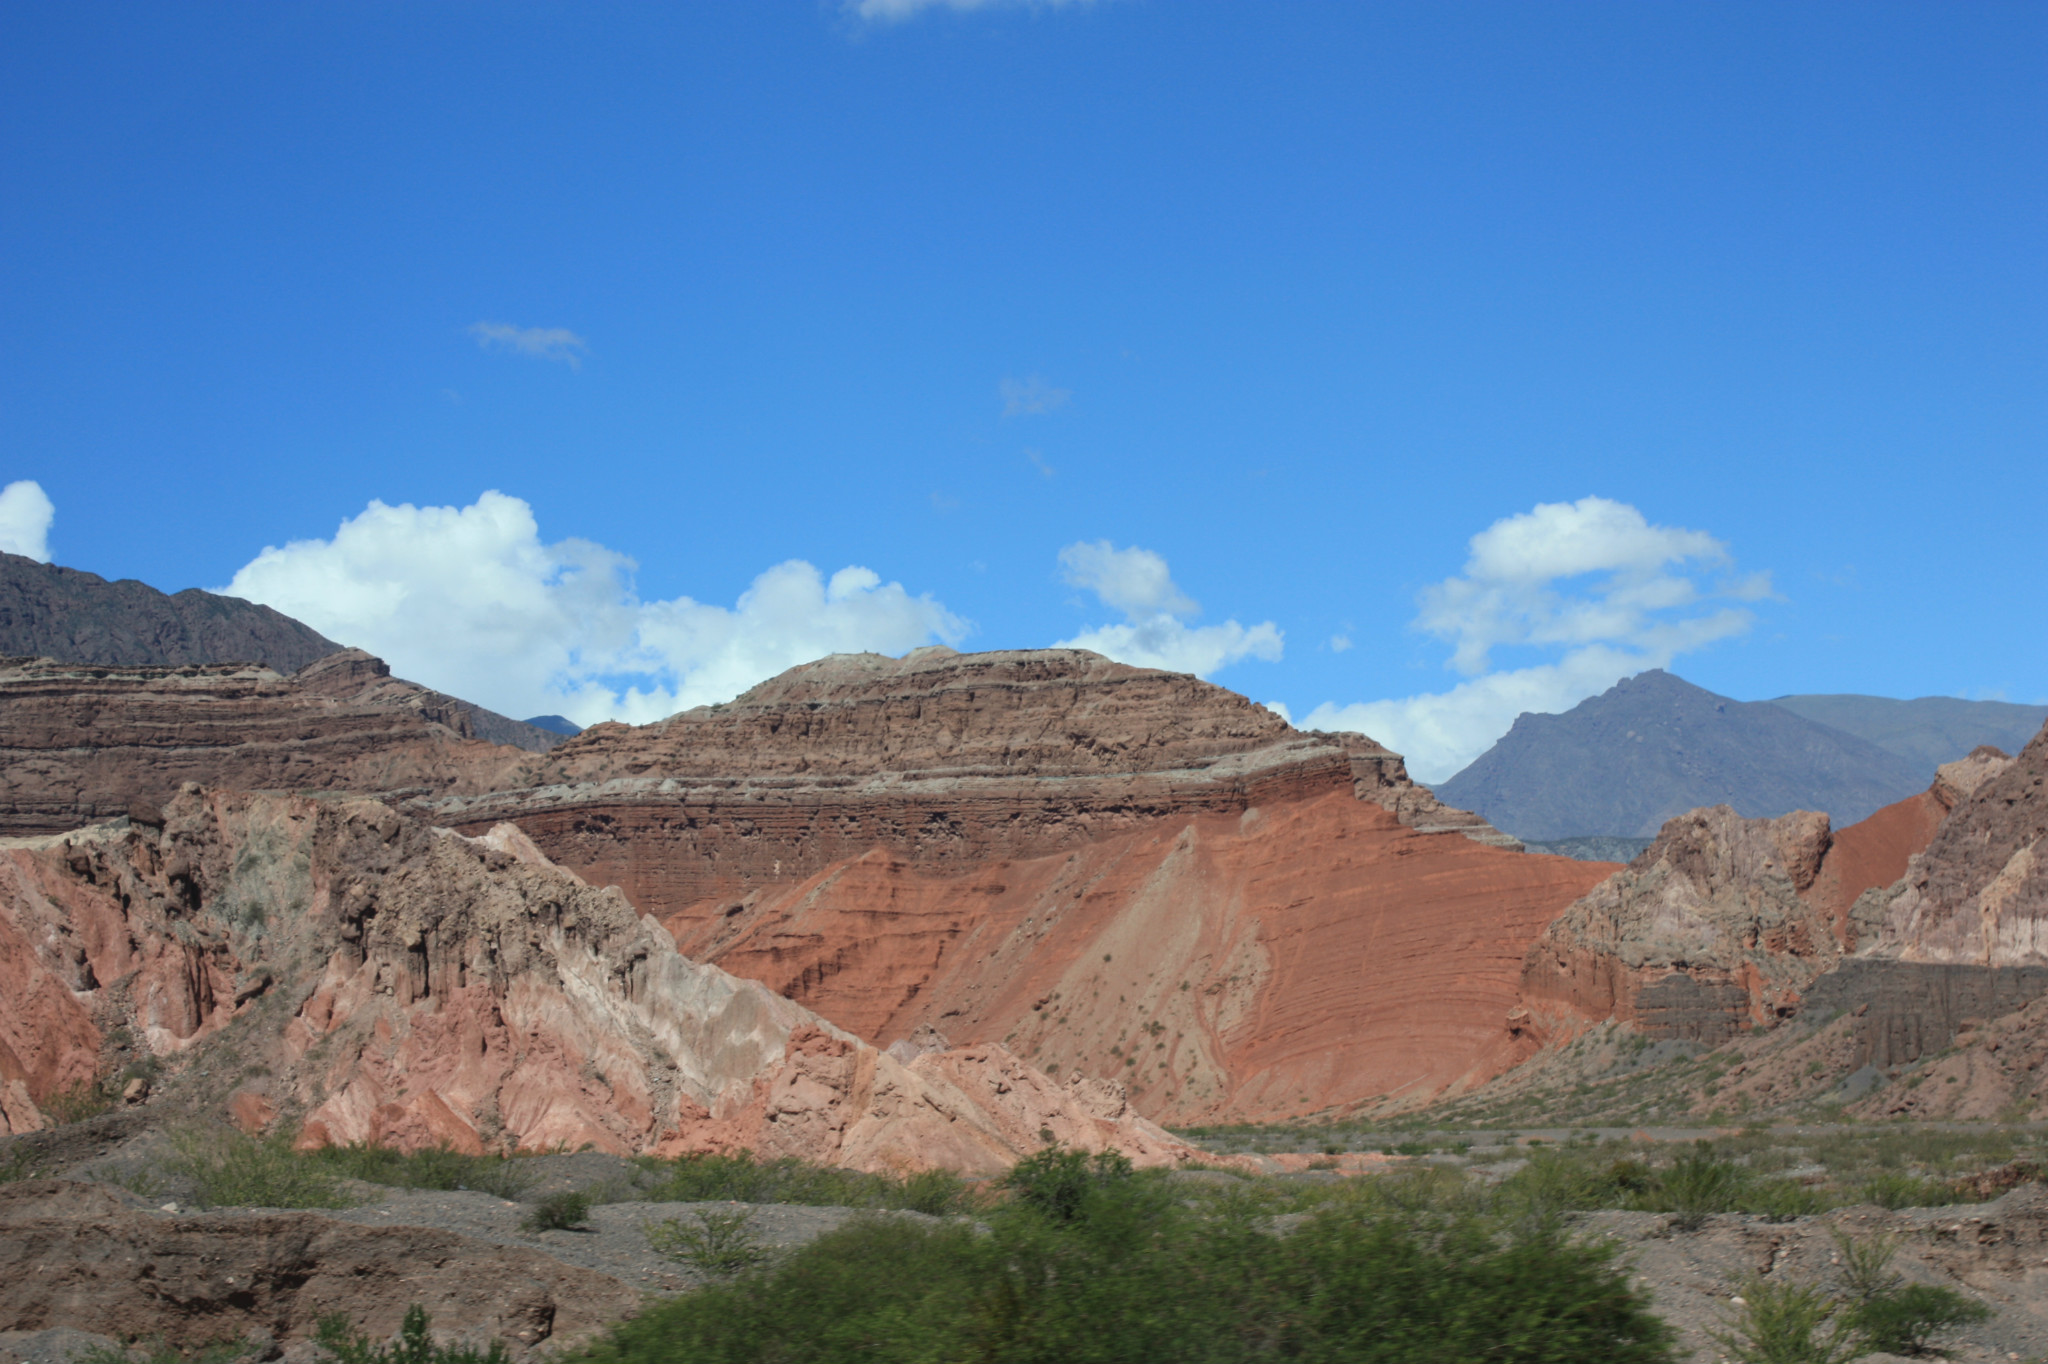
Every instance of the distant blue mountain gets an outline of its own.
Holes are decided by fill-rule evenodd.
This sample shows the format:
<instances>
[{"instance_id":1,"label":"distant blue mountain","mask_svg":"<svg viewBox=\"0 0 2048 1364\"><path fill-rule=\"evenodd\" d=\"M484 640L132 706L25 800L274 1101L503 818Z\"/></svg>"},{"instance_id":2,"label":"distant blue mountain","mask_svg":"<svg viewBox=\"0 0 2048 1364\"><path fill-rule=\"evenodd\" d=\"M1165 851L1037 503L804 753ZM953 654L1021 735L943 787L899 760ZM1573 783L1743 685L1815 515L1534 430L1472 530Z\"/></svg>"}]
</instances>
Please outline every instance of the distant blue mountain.
<instances>
[{"instance_id":1,"label":"distant blue mountain","mask_svg":"<svg viewBox=\"0 0 2048 1364\"><path fill-rule=\"evenodd\" d=\"M567 736L573 736L579 734L582 728L563 716L551 714L527 718L523 723L541 729Z\"/></svg>"}]
</instances>

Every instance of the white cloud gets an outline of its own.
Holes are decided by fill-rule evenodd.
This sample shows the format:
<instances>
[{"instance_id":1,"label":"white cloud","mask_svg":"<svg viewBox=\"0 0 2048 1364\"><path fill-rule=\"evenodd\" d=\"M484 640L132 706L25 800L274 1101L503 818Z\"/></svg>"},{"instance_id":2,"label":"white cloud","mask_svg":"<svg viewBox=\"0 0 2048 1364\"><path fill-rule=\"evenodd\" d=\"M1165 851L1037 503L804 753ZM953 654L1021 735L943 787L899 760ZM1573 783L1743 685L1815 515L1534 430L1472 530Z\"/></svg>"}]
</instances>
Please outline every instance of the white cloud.
<instances>
[{"instance_id":1,"label":"white cloud","mask_svg":"<svg viewBox=\"0 0 2048 1364\"><path fill-rule=\"evenodd\" d=\"M573 369L580 369L581 353L588 349L584 338L564 328L522 327L500 322L478 321L467 330L484 349L499 348L538 358L563 362Z\"/></svg>"},{"instance_id":2,"label":"white cloud","mask_svg":"<svg viewBox=\"0 0 2048 1364\"><path fill-rule=\"evenodd\" d=\"M273 606L334 638L385 657L394 672L516 717L556 711L586 725L608 717L643 723L691 706L726 700L769 676L827 653L868 650L898 654L936 639L957 643L968 626L928 596L914 596L863 567L846 567L827 579L811 564L794 559L768 569L728 608L684 598L643 603L632 588L633 560L586 539L542 542L531 507L519 499L492 490L466 508L390 506L377 502L341 525L333 538L266 548L221 591Z\"/></svg>"},{"instance_id":3,"label":"white cloud","mask_svg":"<svg viewBox=\"0 0 2048 1364\"><path fill-rule=\"evenodd\" d=\"M1166 561L1154 552L1135 547L1119 550L1107 541L1069 544L1059 554L1065 582L1093 591L1108 606L1126 616L1125 623L1099 626L1055 646L1087 649L1129 664L1205 676L1247 657L1273 662L1282 658L1283 635L1270 620L1248 628L1233 620L1210 626L1190 626L1183 618L1199 614L1200 607L1173 583Z\"/></svg>"},{"instance_id":4,"label":"white cloud","mask_svg":"<svg viewBox=\"0 0 2048 1364\"><path fill-rule=\"evenodd\" d=\"M1465 572L1422 591L1417 626L1453 645L1449 665L1469 678L1448 691L1377 702L1320 705L1301 722L1305 729L1363 731L1404 753L1419 780L1446 780L1485 751L1522 712L1559 712L1641 670L1667 666L1678 656L1747 631L1754 617L1726 600L1752 601L1773 595L1768 573L1717 581L1708 575L1731 567L1726 545L1702 531L1651 525L1634 506L1590 496L1574 503L1540 504L1530 512L1507 517L1471 538ZM1510 646L1556 651L1551 661L1503 671L1492 671L1492 652Z\"/></svg>"},{"instance_id":5,"label":"white cloud","mask_svg":"<svg viewBox=\"0 0 2048 1364\"><path fill-rule=\"evenodd\" d=\"M1063 406L1072 396L1071 390L1054 387L1035 374L1022 381L1005 377L998 386L999 395L1004 399L1003 417L1007 418L1022 415L1042 415Z\"/></svg>"},{"instance_id":6,"label":"white cloud","mask_svg":"<svg viewBox=\"0 0 2048 1364\"><path fill-rule=\"evenodd\" d=\"M41 562L49 562L48 533L54 519L54 505L36 481L19 479L0 490L0 551L22 555Z\"/></svg>"},{"instance_id":7,"label":"white cloud","mask_svg":"<svg viewBox=\"0 0 2048 1364\"><path fill-rule=\"evenodd\" d=\"M928 9L941 8L962 12L1001 7L1060 8L1070 5L1085 5L1092 0L845 0L844 9L859 18L873 22L899 22L911 18Z\"/></svg>"}]
</instances>

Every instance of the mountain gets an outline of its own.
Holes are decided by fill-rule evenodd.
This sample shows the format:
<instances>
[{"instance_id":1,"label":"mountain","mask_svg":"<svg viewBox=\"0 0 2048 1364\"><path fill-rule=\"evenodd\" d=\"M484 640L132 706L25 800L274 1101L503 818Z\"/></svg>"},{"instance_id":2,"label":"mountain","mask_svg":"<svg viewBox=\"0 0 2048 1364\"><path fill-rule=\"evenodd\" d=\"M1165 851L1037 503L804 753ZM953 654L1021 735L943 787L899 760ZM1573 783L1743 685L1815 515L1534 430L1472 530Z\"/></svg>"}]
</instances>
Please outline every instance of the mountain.
<instances>
[{"instance_id":1,"label":"mountain","mask_svg":"<svg viewBox=\"0 0 2048 1364\"><path fill-rule=\"evenodd\" d=\"M185 668L251 663L286 677L308 671L314 664L347 652L354 661L343 671L368 683L373 675L361 671L360 660L375 664L374 678L390 678L382 662L325 638L309 627L266 606L191 588L171 595L134 580L109 581L90 573L0 552L0 657L55 659L61 663L132 667ZM579 730L560 716L546 716L537 724L514 720L467 701L391 678L381 700L427 711L465 737L543 752ZM324 685L330 692L337 674L329 670Z\"/></svg>"},{"instance_id":2,"label":"mountain","mask_svg":"<svg viewBox=\"0 0 2048 1364\"><path fill-rule=\"evenodd\" d=\"M1667 819L1697 808L1725 804L1743 818L1773 817L1801 809L1827 812L1838 826L1853 823L1924 788L1930 777L1919 764L1854 735L1770 703L1734 701L1699 688L1660 669L1631 678L1561 714L1524 714L1488 752L1435 790L1444 802L1473 811L1519 839L1545 841L1598 835L1654 837Z\"/></svg>"},{"instance_id":3,"label":"mountain","mask_svg":"<svg viewBox=\"0 0 2048 1364\"><path fill-rule=\"evenodd\" d=\"M2048 719L2048 706L1930 697L1907 700L1849 694L1787 696L1774 699L1771 704L1865 740L1911 761L1930 776L1939 765L1961 758L1982 745L2015 754L2031 740Z\"/></svg>"},{"instance_id":4,"label":"mountain","mask_svg":"<svg viewBox=\"0 0 2048 1364\"><path fill-rule=\"evenodd\" d=\"M171 595L134 580L109 581L94 574L0 552L0 654L96 664L176 666L231 662L256 663L286 675L344 647L267 606L191 588Z\"/></svg>"},{"instance_id":5,"label":"mountain","mask_svg":"<svg viewBox=\"0 0 2048 1364\"><path fill-rule=\"evenodd\" d=\"M582 727L560 715L551 714L531 717L520 723L550 732L566 736L573 736L581 732Z\"/></svg>"},{"instance_id":6,"label":"mountain","mask_svg":"<svg viewBox=\"0 0 2048 1364\"><path fill-rule=\"evenodd\" d=\"M1527 949L1550 920L1614 868L1535 855L1410 781L1400 758L1362 735L1304 734L1242 696L1183 675L1129 666L1077 649L962 654L931 647L901 658L841 654L793 669L722 706L697 708L639 728L600 723L473 796L449 786L412 804L430 824L480 836L503 821L519 826L553 862L623 894L668 929L684 956L761 983L880 1047L936 1035L956 1045L1003 1044L1050 1072L1126 1082L1139 1113L1162 1122L1260 1120L1318 1111L1413 1104L1497 1074L1521 1055L1506 1025Z\"/></svg>"}]
</instances>

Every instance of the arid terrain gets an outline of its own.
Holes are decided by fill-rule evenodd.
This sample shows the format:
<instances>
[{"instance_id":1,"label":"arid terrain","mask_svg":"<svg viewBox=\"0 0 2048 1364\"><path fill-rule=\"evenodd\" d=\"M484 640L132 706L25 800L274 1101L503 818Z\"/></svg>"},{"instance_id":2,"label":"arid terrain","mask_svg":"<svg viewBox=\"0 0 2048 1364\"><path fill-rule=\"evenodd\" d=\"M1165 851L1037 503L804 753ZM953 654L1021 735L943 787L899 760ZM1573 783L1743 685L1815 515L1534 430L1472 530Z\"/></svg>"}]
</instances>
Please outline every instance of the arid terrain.
<instances>
[{"instance_id":1,"label":"arid terrain","mask_svg":"<svg viewBox=\"0 0 2048 1364\"><path fill-rule=\"evenodd\" d=\"M1233 1181L1285 1218L1381 1185L1485 1203L1521 1198L1550 1164L1529 1130L1608 1126L1646 1175L1559 1204L1585 1235L1614 1241L1700 1356L1745 1273L1820 1275L1830 1227L1890 1228L1909 1274L1960 1285L1996 1308L1970 1339L1985 1358L2039 1350L2040 1139L2031 1127L2046 1054L2048 737L1945 764L1931 787L1840 830L1815 812L1746 820L1724 805L1675 816L1628 866L1537 854L1410 781L1401 758L1363 735L1306 733L1222 688L1069 650L976 654L924 648L902 659L840 655L794 669L725 704L513 747L457 704L352 651L329 652L289 677L255 665L112 666L15 659L0 674L0 1134L0 1261L37 1268L0 1296L0 1329L20 1357L59 1359L82 1338L255 1339L301 1354L318 1318L339 1310L387 1334L412 1299L458 1336L553 1351L698 1280L652 1250L643 1223L688 1214L685 1176L736 1158L870 1182L744 1199L768 1245L795 1246L845 1220L833 1197L939 1218L1036 1151L1111 1152L1210 1190ZM2009 1125L1917 1162L1898 1187L1785 1154L1893 1117ZM1656 1202L1704 1135L1741 1190L1675 1233ZM542 1187L589 1197L596 1232L521 1229ZM321 1161L369 1158L469 1162L415 1178ZM238 1185L196 1153L210 1148L269 1172Z\"/></svg>"}]
</instances>

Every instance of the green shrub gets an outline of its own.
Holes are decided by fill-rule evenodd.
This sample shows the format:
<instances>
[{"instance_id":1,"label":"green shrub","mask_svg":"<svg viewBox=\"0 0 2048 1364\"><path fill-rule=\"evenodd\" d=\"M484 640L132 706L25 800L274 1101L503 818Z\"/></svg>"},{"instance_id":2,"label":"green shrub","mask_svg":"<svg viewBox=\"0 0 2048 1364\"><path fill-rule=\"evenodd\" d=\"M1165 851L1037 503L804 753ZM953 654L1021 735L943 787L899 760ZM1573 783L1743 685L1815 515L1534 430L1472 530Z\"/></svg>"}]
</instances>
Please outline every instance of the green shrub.
<instances>
[{"instance_id":1,"label":"green shrub","mask_svg":"<svg viewBox=\"0 0 2048 1364\"><path fill-rule=\"evenodd\" d=\"M1758 1180L1741 1192L1737 1198L1738 1210L1759 1215L1772 1222L1785 1222L1797 1218L1817 1215L1832 1206L1833 1201L1821 1192L1789 1179Z\"/></svg>"},{"instance_id":2,"label":"green shrub","mask_svg":"<svg viewBox=\"0 0 2048 1364\"><path fill-rule=\"evenodd\" d=\"M307 1154L338 1175L393 1187L438 1190L478 1190L506 1200L517 1200L532 1184L533 1176L519 1161L501 1156L462 1154L445 1145L407 1152L368 1143L354 1143L344 1146L329 1146Z\"/></svg>"},{"instance_id":3,"label":"green shrub","mask_svg":"<svg viewBox=\"0 0 2048 1364\"><path fill-rule=\"evenodd\" d=\"M435 1343L428 1333L431 1318L418 1303L407 1309L397 1341L387 1345L376 1344L366 1333L355 1331L345 1315L332 1315L319 1320L314 1341L319 1348L342 1364L509 1364L504 1344L494 1341L485 1352L472 1347L442 1346Z\"/></svg>"},{"instance_id":4,"label":"green shrub","mask_svg":"<svg viewBox=\"0 0 2048 1364\"><path fill-rule=\"evenodd\" d=\"M558 1192L544 1197L536 1202L521 1223L525 1229L537 1232L581 1229L585 1227L591 1206L591 1197L585 1192Z\"/></svg>"},{"instance_id":5,"label":"green shrub","mask_svg":"<svg viewBox=\"0 0 2048 1364\"><path fill-rule=\"evenodd\" d=\"M1735 1210L1748 1182L1747 1172L1740 1167L1704 1151L1682 1157L1659 1176L1653 1189L1640 1202L1647 1210L1673 1213L1673 1225L1686 1231L1698 1228L1709 1215Z\"/></svg>"},{"instance_id":6,"label":"green shrub","mask_svg":"<svg viewBox=\"0 0 2048 1364\"><path fill-rule=\"evenodd\" d=\"M1197 1211L1183 1205L1183 1189L1150 1172L1132 1174L1069 1151L1036 1156L1006 1182L1016 1195L972 1224L859 1218L738 1284L712 1286L661 1304L617 1327L595 1348L593 1364L749 1364L793 1360L824 1364L977 1359L1015 1364L1123 1364L1136 1360L1226 1364L1281 1358L1313 1364L1582 1364L1668 1364L1672 1336L1603 1250L1545 1232L1504 1237L1474 1218L1367 1216L1348 1204L1332 1204L1287 1235L1275 1235L1254 1200L1224 1198Z\"/></svg>"},{"instance_id":7,"label":"green shrub","mask_svg":"<svg viewBox=\"0 0 2048 1364\"><path fill-rule=\"evenodd\" d=\"M1751 1278L1742 1289L1743 1306L1730 1331L1715 1333L1713 1338L1737 1364L1845 1364L1868 1353L1858 1332L1843 1320L1840 1304L1818 1286Z\"/></svg>"},{"instance_id":8,"label":"green shrub","mask_svg":"<svg viewBox=\"0 0 2048 1364\"><path fill-rule=\"evenodd\" d=\"M1852 1308L1847 1316L1875 1350L1902 1355L1928 1354L1937 1336L1951 1329L1983 1321L1992 1314L1988 1306L1944 1286L1908 1284L1881 1293Z\"/></svg>"},{"instance_id":9,"label":"green shrub","mask_svg":"<svg viewBox=\"0 0 2048 1364\"><path fill-rule=\"evenodd\" d=\"M1956 1193L1950 1185L1901 1173L1881 1173L1864 1182L1859 1191L1862 1200L1889 1209L1930 1206L1945 1206L1956 1201Z\"/></svg>"},{"instance_id":10,"label":"green shrub","mask_svg":"<svg viewBox=\"0 0 2048 1364\"><path fill-rule=\"evenodd\" d=\"M39 1105L40 1110L58 1124L65 1125L85 1120L105 1112L112 1108L114 1100L96 1080L81 1080L65 1090L52 1094Z\"/></svg>"},{"instance_id":11,"label":"green shrub","mask_svg":"<svg viewBox=\"0 0 2048 1364\"><path fill-rule=\"evenodd\" d=\"M282 1134L262 1140L227 1129L203 1130L191 1129L172 1135L173 1155L163 1163L169 1172L192 1181L200 1205L288 1208L341 1208L353 1203L337 1186L334 1176L292 1149L289 1136Z\"/></svg>"},{"instance_id":12,"label":"green shrub","mask_svg":"<svg viewBox=\"0 0 2048 1364\"><path fill-rule=\"evenodd\" d=\"M650 1247L665 1257L683 1263L707 1276L717 1278L729 1277L758 1267L769 1259L769 1251L760 1243L752 1227L752 1213L744 1209L729 1211L701 1208L691 1220L668 1219L645 1228Z\"/></svg>"},{"instance_id":13,"label":"green shrub","mask_svg":"<svg viewBox=\"0 0 2048 1364\"><path fill-rule=\"evenodd\" d=\"M1129 1160L1117 1151L1104 1151L1091 1158L1085 1153L1051 1146L1016 1164L1002 1182L1004 1187L1013 1191L1020 1203L1058 1222L1072 1222L1080 1217L1092 1193L1107 1182L1128 1180L1134 1171Z\"/></svg>"},{"instance_id":14,"label":"green shrub","mask_svg":"<svg viewBox=\"0 0 2048 1364\"><path fill-rule=\"evenodd\" d=\"M643 1197L654 1202L732 1202L913 1210L940 1216L963 1210L978 1202L970 1185L949 1171L925 1171L901 1178L814 1165L788 1157L762 1161L746 1150L731 1154L696 1153L667 1161L644 1158L639 1163L656 1176L654 1182L643 1187Z\"/></svg>"}]
</instances>

